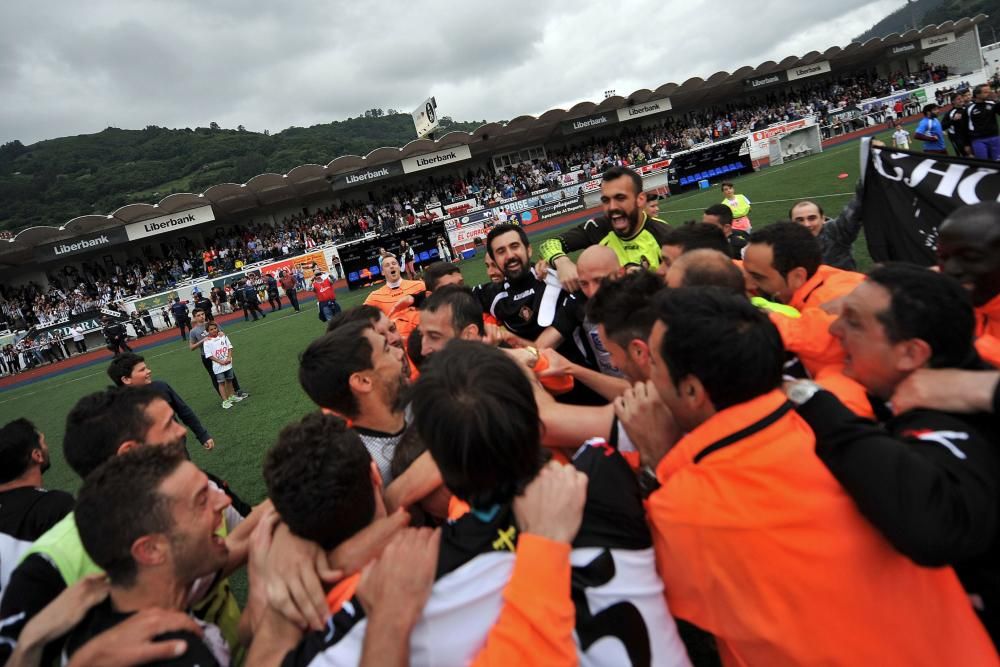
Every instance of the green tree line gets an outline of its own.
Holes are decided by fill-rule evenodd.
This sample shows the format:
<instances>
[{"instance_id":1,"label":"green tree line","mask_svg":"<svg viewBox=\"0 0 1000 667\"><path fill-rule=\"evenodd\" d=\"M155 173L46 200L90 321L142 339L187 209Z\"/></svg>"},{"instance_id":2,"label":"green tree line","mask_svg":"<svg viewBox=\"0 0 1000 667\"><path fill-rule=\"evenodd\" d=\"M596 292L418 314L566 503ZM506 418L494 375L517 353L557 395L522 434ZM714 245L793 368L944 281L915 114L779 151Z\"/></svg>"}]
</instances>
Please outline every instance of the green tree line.
<instances>
[{"instance_id":1,"label":"green tree line","mask_svg":"<svg viewBox=\"0 0 1000 667\"><path fill-rule=\"evenodd\" d=\"M81 214L106 214L125 204L139 202L154 203L173 192L200 192L213 185L228 182L242 183L263 172L284 173L303 163L325 164L335 158L347 154L363 155L382 146L402 146L415 138L412 116L392 110L370 109L358 117L306 128L294 127L275 133L246 131L242 124L236 129L222 129L214 121L208 127L169 129L150 125L141 131L108 128L99 133L47 140L26 146L16 140L0 146L0 230L16 231L33 225L59 225ZM487 121L457 122L444 116L439 133L454 130L471 131Z\"/></svg>"}]
</instances>

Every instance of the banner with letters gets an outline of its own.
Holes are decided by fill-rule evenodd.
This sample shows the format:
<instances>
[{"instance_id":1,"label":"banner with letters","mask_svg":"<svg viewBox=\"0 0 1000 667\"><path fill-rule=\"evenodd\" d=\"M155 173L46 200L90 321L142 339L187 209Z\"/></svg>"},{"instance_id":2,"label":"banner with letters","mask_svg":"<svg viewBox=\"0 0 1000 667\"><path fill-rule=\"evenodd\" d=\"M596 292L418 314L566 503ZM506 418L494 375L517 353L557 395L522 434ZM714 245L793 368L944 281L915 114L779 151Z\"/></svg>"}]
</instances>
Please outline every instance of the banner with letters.
<instances>
[{"instance_id":1,"label":"banner with letters","mask_svg":"<svg viewBox=\"0 0 1000 667\"><path fill-rule=\"evenodd\" d=\"M192 227L216 220L211 205L200 207L179 212L171 215L162 216L126 225L125 230L129 240L133 241L152 236Z\"/></svg>"},{"instance_id":2,"label":"banner with letters","mask_svg":"<svg viewBox=\"0 0 1000 667\"><path fill-rule=\"evenodd\" d=\"M297 268L302 269L307 285L313 276L313 271L312 267L314 263L326 273L330 269L324 252L318 251L304 255L268 264L259 268L261 275L271 275L278 277L281 271L291 271Z\"/></svg>"},{"instance_id":3,"label":"banner with letters","mask_svg":"<svg viewBox=\"0 0 1000 667\"><path fill-rule=\"evenodd\" d=\"M42 262L104 249L116 245L127 242L128 238L124 227L120 226L102 231L68 239L63 241L35 246L32 250L35 259Z\"/></svg>"},{"instance_id":4,"label":"banner with letters","mask_svg":"<svg viewBox=\"0 0 1000 667\"><path fill-rule=\"evenodd\" d=\"M365 185L370 182L375 182L403 175L404 173L401 162L397 161L391 163L363 169L336 174L332 178L331 186L332 190L337 191Z\"/></svg>"},{"instance_id":5,"label":"banner with letters","mask_svg":"<svg viewBox=\"0 0 1000 667\"><path fill-rule=\"evenodd\" d=\"M866 161L863 205L865 234L870 255L875 262L902 261L928 266L936 264L936 250L939 225L951 212L962 206L1000 199L1000 174L995 163L966 158L874 147L869 150Z\"/></svg>"}]
</instances>

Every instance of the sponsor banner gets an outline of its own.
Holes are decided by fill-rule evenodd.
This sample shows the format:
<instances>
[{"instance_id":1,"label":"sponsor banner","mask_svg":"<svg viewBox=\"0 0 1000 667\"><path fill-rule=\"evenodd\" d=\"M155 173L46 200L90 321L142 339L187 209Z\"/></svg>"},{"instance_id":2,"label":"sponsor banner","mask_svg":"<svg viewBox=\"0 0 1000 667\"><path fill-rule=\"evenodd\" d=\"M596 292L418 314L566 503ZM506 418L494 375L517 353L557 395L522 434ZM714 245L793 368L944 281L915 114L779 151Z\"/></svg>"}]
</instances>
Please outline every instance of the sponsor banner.
<instances>
[{"instance_id":1,"label":"sponsor banner","mask_svg":"<svg viewBox=\"0 0 1000 667\"><path fill-rule=\"evenodd\" d=\"M577 196L572 198L566 199L539 207L537 210L538 219L542 221L583 210L586 208L583 196Z\"/></svg>"},{"instance_id":2,"label":"sponsor banner","mask_svg":"<svg viewBox=\"0 0 1000 667\"><path fill-rule=\"evenodd\" d=\"M451 245L456 248L462 246L473 244L476 238L485 238L487 231L486 225L484 221L477 222L455 226L448 230L448 235Z\"/></svg>"},{"instance_id":3,"label":"sponsor banner","mask_svg":"<svg viewBox=\"0 0 1000 667\"><path fill-rule=\"evenodd\" d=\"M88 252L127 242L128 238L124 227L119 226L100 232L87 234L57 242L34 247L33 252L34 258L39 261L44 261Z\"/></svg>"},{"instance_id":4,"label":"sponsor banner","mask_svg":"<svg viewBox=\"0 0 1000 667\"><path fill-rule=\"evenodd\" d=\"M379 265L379 248L383 247L399 257L400 240L405 240L412 248L417 258L415 263L422 268L439 260L437 249L437 238L441 236L448 237L443 221L435 221L399 230L338 248L342 267L347 279L349 290L354 290L384 281Z\"/></svg>"},{"instance_id":5,"label":"sponsor banner","mask_svg":"<svg viewBox=\"0 0 1000 667\"><path fill-rule=\"evenodd\" d=\"M580 176L585 174L582 169L578 169L560 175L559 181L562 186L567 187L580 183Z\"/></svg>"},{"instance_id":6,"label":"sponsor banner","mask_svg":"<svg viewBox=\"0 0 1000 667\"><path fill-rule=\"evenodd\" d=\"M127 316L117 311L103 308L76 314L42 326L37 326L32 329L37 333L50 333L59 338L65 338L72 335L72 328L78 324L82 324L85 331L100 330L103 326L101 319L106 315L115 319L124 320Z\"/></svg>"},{"instance_id":7,"label":"sponsor banner","mask_svg":"<svg viewBox=\"0 0 1000 667\"><path fill-rule=\"evenodd\" d=\"M591 130L619 123L618 115L613 112L600 113L570 121L565 121L561 123L562 134L572 134Z\"/></svg>"},{"instance_id":8,"label":"sponsor banner","mask_svg":"<svg viewBox=\"0 0 1000 667\"><path fill-rule=\"evenodd\" d=\"M762 130L753 132L751 138L754 143L768 140L775 137L779 137L796 130L812 125L816 122L814 117L809 117L771 126Z\"/></svg>"},{"instance_id":9,"label":"sponsor banner","mask_svg":"<svg viewBox=\"0 0 1000 667\"><path fill-rule=\"evenodd\" d=\"M495 209L485 209L476 211L464 216L452 218L444 221L445 227L449 231L453 229L488 220L494 217L495 213Z\"/></svg>"},{"instance_id":10,"label":"sponsor banner","mask_svg":"<svg viewBox=\"0 0 1000 667\"><path fill-rule=\"evenodd\" d=\"M443 206L446 216L456 216L463 215L479 205L475 197L463 200L447 204Z\"/></svg>"},{"instance_id":11,"label":"sponsor banner","mask_svg":"<svg viewBox=\"0 0 1000 667\"><path fill-rule=\"evenodd\" d=\"M438 127L440 122L438 117L436 100L434 97L430 97L416 109L412 113L412 117L414 122L417 138L422 138L433 131Z\"/></svg>"},{"instance_id":12,"label":"sponsor banner","mask_svg":"<svg viewBox=\"0 0 1000 667\"><path fill-rule=\"evenodd\" d=\"M641 176L647 176L656 174L664 171L668 169L672 161L671 159L663 159L640 166L634 167L634 170Z\"/></svg>"},{"instance_id":13,"label":"sponsor banner","mask_svg":"<svg viewBox=\"0 0 1000 667\"><path fill-rule=\"evenodd\" d=\"M922 105L926 103L927 97L927 93L925 89L919 89L901 91L889 96L882 98L863 101L860 104L861 110L866 113L873 111L871 110L881 109L882 105L887 105L891 109L894 105L896 101L901 100L905 105L912 97Z\"/></svg>"},{"instance_id":14,"label":"sponsor banner","mask_svg":"<svg viewBox=\"0 0 1000 667\"><path fill-rule=\"evenodd\" d=\"M672 106L669 97L657 100L652 100L648 102L622 108L617 110L617 114L619 122L624 122L628 120L647 116L671 110Z\"/></svg>"},{"instance_id":15,"label":"sponsor banner","mask_svg":"<svg viewBox=\"0 0 1000 667\"><path fill-rule=\"evenodd\" d=\"M779 71L771 74L745 79L743 81L745 91L750 91L783 83L787 81L787 77L785 71Z\"/></svg>"},{"instance_id":16,"label":"sponsor banner","mask_svg":"<svg viewBox=\"0 0 1000 667\"><path fill-rule=\"evenodd\" d=\"M919 42L922 49L926 50L942 46L956 42L956 37L954 32L950 32L945 34L924 38Z\"/></svg>"},{"instance_id":17,"label":"sponsor banner","mask_svg":"<svg viewBox=\"0 0 1000 667\"><path fill-rule=\"evenodd\" d=\"M385 179L403 175L404 171L400 162L393 162L388 164L343 173L334 175L331 186L334 191L347 189L364 185L370 182L380 181Z\"/></svg>"},{"instance_id":18,"label":"sponsor banner","mask_svg":"<svg viewBox=\"0 0 1000 667\"><path fill-rule=\"evenodd\" d=\"M166 307L173 303L173 299L179 296L176 290L159 294L134 301L132 304L136 311L145 309L151 311L157 308Z\"/></svg>"},{"instance_id":19,"label":"sponsor banner","mask_svg":"<svg viewBox=\"0 0 1000 667\"><path fill-rule=\"evenodd\" d=\"M895 57L920 51L921 47L918 41L909 42L895 45L886 50L886 55L889 57Z\"/></svg>"},{"instance_id":20,"label":"sponsor banner","mask_svg":"<svg viewBox=\"0 0 1000 667\"><path fill-rule=\"evenodd\" d=\"M125 229L128 239L132 241L173 231L192 227L215 220L212 207L209 205L165 216L159 217L127 225Z\"/></svg>"},{"instance_id":21,"label":"sponsor banner","mask_svg":"<svg viewBox=\"0 0 1000 667\"><path fill-rule=\"evenodd\" d=\"M861 110L855 106L850 106L837 110L827 115L827 120L828 124L832 124L838 121L842 122L859 118L862 114Z\"/></svg>"},{"instance_id":22,"label":"sponsor banner","mask_svg":"<svg viewBox=\"0 0 1000 667\"><path fill-rule=\"evenodd\" d=\"M311 280L313 276L313 271L312 267L314 263L326 273L330 270L325 253L321 251L316 251L308 254L272 263L259 267L259 271L261 275L271 275L278 277L281 271L291 271L297 268L301 269L307 282Z\"/></svg>"},{"instance_id":23,"label":"sponsor banner","mask_svg":"<svg viewBox=\"0 0 1000 667\"><path fill-rule=\"evenodd\" d=\"M831 72L831 67L829 61L821 61L816 63L792 68L786 71L787 81L793 81Z\"/></svg>"},{"instance_id":24,"label":"sponsor banner","mask_svg":"<svg viewBox=\"0 0 1000 667\"><path fill-rule=\"evenodd\" d=\"M867 157L863 202L865 214L864 229L869 251L874 262L903 261L926 266L935 266L938 229L942 221L957 208L982 202L1000 200L1000 173L996 168L996 163L942 155L929 156L922 153L885 148L871 148Z\"/></svg>"},{"instance_id":25,"label":"sponsor banner","mask_svg":"<svg viewBox=\"0 0 1000 667\"><path fill-rule=\"evenodd\" d=\"M466 160L471 159L471 151L469 146L459 146L457 147L443 150L419 156L408 158L401 161L403 171L408 174L424 170L455 163Z\"/></svg>"}]
</instances>

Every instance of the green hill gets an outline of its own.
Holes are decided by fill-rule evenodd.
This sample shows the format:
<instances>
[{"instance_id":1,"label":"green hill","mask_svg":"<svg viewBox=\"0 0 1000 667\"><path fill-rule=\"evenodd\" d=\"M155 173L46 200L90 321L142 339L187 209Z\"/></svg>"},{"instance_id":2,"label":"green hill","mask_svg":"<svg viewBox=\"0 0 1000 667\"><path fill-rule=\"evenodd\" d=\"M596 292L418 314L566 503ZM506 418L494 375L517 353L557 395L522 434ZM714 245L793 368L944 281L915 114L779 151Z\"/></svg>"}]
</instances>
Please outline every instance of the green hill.
<instances>
[{"instance_id":1,"label":"green hill","mask_svg":"<svg viewBox=\"0 0 1000 667\"><path fill-rule=\"evenodd\" d=\"M993 30L1000 28L1000 0L917 0L910 4L903 3L900 8L888 15L863 34L853 40L863 42L875 37L884 37L893 33L903 33L912 28L915 20L918 29L930 25L937 25L949 20L957 20L964 17L973 17L981 13L988 15L989 19L979 26L982 43L987 44L993 41Z\"/></svg>"},{"instance_id":2,"label":"green hill","mask_svg":"<svg viewBox=\"0 0 1000 667\"><path fill-rule=\"evenodd\" d=\"M91 213L105 214L131 202L154 202L174 192L199 192L217 183L243 182L262 172L282 173L305 163L325 164L343 154L363 155L382 146L401 146L416 138L410 114L382 114L381 110L371 110L364 116L306 128L294 127L272 134L218 128L172 129L150 126L143 130L106 129L99 133L42 141L25 147L18 140L0 146L0 230L15 231L32 225L59 225L76 216ZM444 117L439 132L454 130L471 131L487 121L456 122Z\"/></svg>"}]
</instances>

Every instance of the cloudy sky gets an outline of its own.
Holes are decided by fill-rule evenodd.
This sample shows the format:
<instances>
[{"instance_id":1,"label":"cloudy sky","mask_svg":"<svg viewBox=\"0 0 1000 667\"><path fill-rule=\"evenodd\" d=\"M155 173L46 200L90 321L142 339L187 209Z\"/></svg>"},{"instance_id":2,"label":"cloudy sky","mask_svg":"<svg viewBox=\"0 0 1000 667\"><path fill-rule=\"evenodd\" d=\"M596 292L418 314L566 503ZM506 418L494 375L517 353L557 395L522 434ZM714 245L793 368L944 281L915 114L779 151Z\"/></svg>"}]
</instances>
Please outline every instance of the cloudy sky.
<instances>
[{"instance_id":1,"label":"cloudy sky","mask_svg":"<svg viewBox=\"0 0 1000 667\"><path fill-rule=\"evenodd\" d=\"M461 120L496 120L602 98L604 90L615 89L620 94L684 79L845 44L901 4L904 0L835 0L821 3L796 0L725 0L682 2L676 0L447 2L385 1L369 3L310 0L282 3L271 0L146 2L103 0L82 2L0 2L0 144L16 138L27 144L52 137L96 132L108 126L133 129L151 124L169 127L221 126L274 131L352 117L371 107L411 110L430 94L436 95L440 113Z\"/></svg>"}]
</instances>

